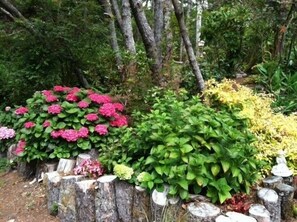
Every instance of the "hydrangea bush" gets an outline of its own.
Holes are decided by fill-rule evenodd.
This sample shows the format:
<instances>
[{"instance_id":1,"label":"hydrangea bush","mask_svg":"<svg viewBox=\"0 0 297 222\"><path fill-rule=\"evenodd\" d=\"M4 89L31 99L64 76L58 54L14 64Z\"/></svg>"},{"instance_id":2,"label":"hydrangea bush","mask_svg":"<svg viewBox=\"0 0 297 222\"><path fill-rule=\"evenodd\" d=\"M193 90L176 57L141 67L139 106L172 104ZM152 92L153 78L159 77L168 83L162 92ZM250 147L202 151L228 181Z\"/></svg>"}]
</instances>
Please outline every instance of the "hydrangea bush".
<instances>
[{"instance_id":1,"label":"hydrangea bush","mask_svg":"<svg viewBox=\"0 0 297 222\"><path fill-rule=\"evenodd\" d=\"M83 175L92 178L96 179L97 178L104 174L104 169L100 162L96 161L98 160L85 159L87 160L83 160L78 166L74 168L74 174L77 175Z\"/></svg>"},{"instance_id":2,"label":"hydrangea bush","mask_svg":"<svg viewBox=\"0 0 297 222\"><path fill-rule=\"evenodd\" d=\"M6 127L0 127L0 151L3 152L6 150L7 146L7 141L8 141L15 137L15 131L13 129Z\"/></svg>"},{"instance_id":3,"label":"hydrangea bush","mask_svg":"<svg viewBox=\"0 0 297 222\"><path fill-rule=\"evenodd\" d=\"M17 108L14 112L18 122L14 125L17 134L16 138L18 142L18 150L23 152L21 156L28 161L35 160L44 160L50 158L68 158L77 156L80 153L93 148L102 149L102 144L113 140L109 137L128 124L127 117L123 115L124 107L121 103L115 102L110 96L97 93L92 90L81 89L76 87L72 88L60 86L56 86L51 90L45 90L41 92L36 92L33 97L27 100L26 106Z\"/></svg>"}]
</instances>

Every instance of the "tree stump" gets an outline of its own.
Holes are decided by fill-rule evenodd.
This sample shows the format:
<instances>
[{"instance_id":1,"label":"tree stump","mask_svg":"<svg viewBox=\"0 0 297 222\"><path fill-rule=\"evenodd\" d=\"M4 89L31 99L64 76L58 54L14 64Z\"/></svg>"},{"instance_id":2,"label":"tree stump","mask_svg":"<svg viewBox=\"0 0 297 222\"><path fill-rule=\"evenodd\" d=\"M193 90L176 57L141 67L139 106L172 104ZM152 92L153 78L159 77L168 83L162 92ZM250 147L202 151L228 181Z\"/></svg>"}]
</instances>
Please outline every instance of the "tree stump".
<instances>
[{"instance_id":1,"label":"tree stump","mask_svg":"<svg viewBox=\"0 0 297 222\"><path fill-rule=\"evenodd\" d=\"M259 190L257 194L259 199L260 199L261 204L264 205L269 212L271 217L271 221L274 222L280 222L281 220L280 198L274 190L266 188L263 188Z\"/></svg>"},{"instance_id":2,"label":"tree stump","mask_svg":"<svg viewBox=\"0 0 297 222\"><path fill-rule=\"evenodd\" d=\"M51 215L56 215L58 212L58 206L60 190L61 179L62 179L60 175L57 171L53 171L55 172L50 172L45 174L43 183L45 184L46 190L47 207L48 211Z\"/></svg>"},{"instance_id":3,"label":"tree stump","mask_svg":"<svg viewBox=\"0 0 297 222\"><path fill-rule=\"evenodd\" d=\"M29 163L25 162L18 162L17 165L17 171L20 176L25 178L28 179L34 177L36 170L36 163L37 162L33 161Z\"/></svg>"},{"instance_id":4,"label":"tree stump","mask_svg":"<svg viewBox=\"0 0 297 222\"><path fill-rule=\"evenodd\" d=\"M80 222L80 221L87 222L94 222L96 221L95 200L95 192L96 180L83 180L85 181L76 182L75 185L76 197L76 201L77 221Z\"/></svg>"},{"instance_id":5,"label":"tree stump","mask_svg":"<svg viewBox=\"0 0 297 222\"><path fill-rule=\"evenodd\" d=\"M131 222L132 220L132 212L133 202L134 186L133 186L125 181L118 180L115 182L116 200L117 209L118 211L119 221L126 222Z\"/></svg>"},{"instance_id":6,"label":"tree stump","mask_svg":"<svg viewBox=\"0 0 297 222\"><path fill-rule=\"evenodd\" d=\"M197 203L198 202L192 202L187 206L188 214L188 222L210 222L215 221L215 218L219 216L221 212L219 208L214 205L210 203L205 202L201 202Z\"/></svg>"},{"instance_id":7,"label":"tree stump","mask_svg":"<svg viewBox=\"0 0 297 222\"><path fill-rule=\"evenodd\" d=\"M118 222L119 220L117 208L116 203L116 199L115 182L117 177L113 175L106 175L101 177L97 180L97 184L98 188L95 198L96 217L96 221L105 222Z\"/></svg>"},{"instance_id":8,"label":"tree stump","mask_svg":"<svg viewBox=\"0 0 297 222\"><path fill-rule=\"evenodd\" d=\"M58 164L56 163L45 163L46 170L47 172L51 172L56 171L57 167Z\"/></svg>"},{"instance_id":9,"label":"tree stump","mask_svg":"<svg viewBox=\"0 0 297 222\"><path fill-rule=\"evenodd\" d=\"M183 214L182 216L181 212L182 208L181 207L182 203L180 199L181 198L175 197L171 197L169 198L168 199L168 203L165 209L164 216L164 218L168 221L182 221Z\"/></svg>"},{"instance_id":10,"label":"tree stump","mask_svg":"<svg viewBox=\"0 0 297 222\"><path fill-rule=\"evenodd\" d=\"M145 189L139 186L135 186L133 202L132 217L132 221L135 222L144 222L151 221L150 208L150 196Z\"/></svg>"},{"instance_id":11,"label":"tree stump","mask_svg":"<svg viewBox=\"0 0 297 222\"><path fill-rule=\"evenodd\" d=\"M86 160L91 159L91 155L84 153L80 154L79 154L76 160L76 166L79 166L82 162Z\"/></svg>"},{"instance_id":12,"label":"tree stump","mask_svg":"<svg viewBox=\"0 0 297 222\"><path fill-rule=\"evenodd\" d=\"M159 192L156 190L155 189L152 193L151 200L151 207L152 221L157 222L162 222L164 217L165 209L168 203L167 195L169 190L168 187L169 186L165 186L163 192Z\"/></svg>"},{"instance_id":13,"label":"tree stump","mask_svg":"<svg viewBox=\"0 0 297 222\"><path fill-rule=\"evenodd\" d=\"M62 159L64 158L60 159L58 164L57 171L62 174L67 175L67 174L71 174L75 166L76 162L76 160L72 159Z\"/></svg>"},{"instance_id":14,"label":"tree stump","mask_svg":"<svg viewBox=\"0 0 297 222\"><path fill-rule=\"evenodd\" d=\"M243 222L256 222L258 221L254 218L237 212L227 212L226 215L232 220L230 221Z\"/></svg>"},{"instance_id":15,"label":"tree stump","mask_svg":"<svg viewBox=\"0 0 297 222\"><path fill-rule=\"evenodd\" d=\"M249 211L249 215L253 217L259 222L268 222L272 221L270 219L270 214L269 212L263 205L259 204L252 204L250 207Z\"/></svg>"},{"instance_id":16,"label":"tree stump","mask_svg":"<svg viewBox=\"0 0 297 222\"><path fill-rule=\"evenodd\" d=\"M294 187L290 186L286 184L278 184L280 185L276 186L276 190L280 197L281 201L281 216L283 220L286 220L293 216L293 201L294 191L295 191Z\"/></svg>"},{"instance_id":17,"label":"tree stump","mask_svg":"<svg viewBox=\"0 0 297 222\"><path fill-rule=\"evenodd\" d=\"M82 180L84 176L79 175L77 176L66 176L62 177L60 189L59 201L58 216L59 217L61 222L76 222L77 220L76 204L75 203L76 196L75 187L75 183Z\"/></svg>"},{"instance_id":18,"label":"tree stump","mask_svg":"<svg viewBox=\"0 0 297 222\"><path fill-rule=\"evenodd\" d=\"M271 176L269 177L268 177L264 179L263 180L263 184L265 188L273 189L279 184L283 182L283 178L279 176Z\"/></svg>"}]
</instances>

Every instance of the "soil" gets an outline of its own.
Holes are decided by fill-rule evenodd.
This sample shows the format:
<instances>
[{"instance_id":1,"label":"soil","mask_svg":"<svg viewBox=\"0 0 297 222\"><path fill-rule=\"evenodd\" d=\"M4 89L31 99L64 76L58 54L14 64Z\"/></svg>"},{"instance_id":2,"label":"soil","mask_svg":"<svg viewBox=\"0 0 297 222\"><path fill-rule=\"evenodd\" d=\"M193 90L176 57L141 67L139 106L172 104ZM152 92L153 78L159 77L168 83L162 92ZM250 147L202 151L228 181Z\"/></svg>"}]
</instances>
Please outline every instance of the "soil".
<instances>
[{"instance_id":1,"label":"soil","mask_svg":"<svg viewBox=\"0 0 297 222\"><path fill-rule=\"evenodd\" d=\"M0 222L59 222L58 218L52 216L48 214L47 209L45 195L45 189L42 183L38 184L36 183L32 185L28 184L31 181L25 180L16 173L18 172L15 171L7 173L1 173L0 176Z\"/></svg>"}]
</instances>

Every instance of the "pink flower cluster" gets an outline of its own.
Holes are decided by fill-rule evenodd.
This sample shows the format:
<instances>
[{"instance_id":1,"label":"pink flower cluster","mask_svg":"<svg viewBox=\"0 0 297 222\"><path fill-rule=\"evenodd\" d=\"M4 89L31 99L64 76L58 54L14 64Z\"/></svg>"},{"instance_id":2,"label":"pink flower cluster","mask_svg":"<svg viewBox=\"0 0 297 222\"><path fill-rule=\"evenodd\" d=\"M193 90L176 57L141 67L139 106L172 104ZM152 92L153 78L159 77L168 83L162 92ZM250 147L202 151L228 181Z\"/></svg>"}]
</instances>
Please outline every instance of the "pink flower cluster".
<instances>
[{"instance_id":1,"label":"pink flower cluster","mask_svg":"<svg viewBox=\"0 0 297 222\"><path fill-rule=\"evenodd\" d=\"M15 114L20 115L22 115L28 112L29 111L27 107L21 107L15 110Z\"/></svg>"},{"instance_id":2,"label":"pink flower cluster","mask_svg":"<svg viewBox=\"0 0 297 222\"><path fill-rule=\"evenodd\" d=\"M48 113L53 114L57 114L61 113L62 109L62 108L59 104L55 104L48 107Z\"/></svg>"},{"instance_id":3,"label":"pink flower cluster","mask_svg":"<svg viewBox=\"0 0 297 222\"><path fill-rule=\"evenodd\" d=\"M56 86L54 86L53 90L56 92L64 92L69 90L70 88L69 87L65 87L58 85Z\"/></svg>"},{"instance_id":4,"label":"pink flower cluster","mask_svg":"<svg viewBox=\"0 0 297 222\"><path fill-rule=\"evenodd\" d=\"M126 126L128 125L128 121L126 116L117 114L118 115L116 115L114 120L110 122L110 125L114 127L121 127Z\"/></svg>"},{"instance_id":5,"label":"pink flower cluster","mask_svg":"<svg viewBox=\"0 0 297 222\"><path fill-rule=\"evenodd\" d=\"M95 93L93 93L88 96L88 97L91 101L96 103L99 104L110 103L112 101L110 97L106 95L102 95Z\"/></svg>"},{"instance_id":6,"label":"pink flower cluster","mask_svg":"<svg viewBox=\"0 0 297 222\"><path fill-rule=\"evenodd\" d=\"M45 128L51 126L51 122L49 120L45 120L43 124L44 129Z\"/></svg>"},{"instance_id":7,"label":"pink flower cluster","mask_svg":"<svg viewBox=\"0 0 297 222\"><path fill-rule=\"evenodd\" d=\"M17 145L17 147L15 151L14 151L17 156L21 155L25 150L26 144L25 140L20 140Z\"/></svg>"},{"instance_id":8,"label":"pink flower cluster","mask_svg":"<svg viewBox=\"0 0 297 222\"><path fill-rule=\"evenodd\" d=\"M114 105L115 104L110 103L106 103L102 105L99 110L99 113L104 116L109 117L113 117L116 113L116 109Z\"/></svg>"},{"instance_id":9,"label":"pink flower cluster","mask_svg":"<svg viewBox=\"0 0 297 222\"><path fill-rule=\"evenodd\" d=\"M97 114L93 113L89 114L88 113L85 117L88 121L92 122L98 120L99 118Z\"/></svg>"},{"instance_id":10,"label":"pink flower cluster","mask_svg":"<svg viewBox=\"0 0 297 222\"><path fill-rule=\"evenodd\" d=\"M50 102L48 103L53 102L59 101L57 100L59 99L55 96L53 95L48 95L47 97L46 95L46 102Z\"/></svg>"},{"instance_id":11,"label":"pink flower cluster","mask_svg":"<svg viewBox=\"0 0 297 222\"><path fill-rule=\"evenodd\" d=\"M26 129L33 128L35 125L35 123L30 121L28 123L27 121L24 125L24 126Z\"/></svg>"},{"instance_id":12,"label":"pink flower cluster","mask_svg":"<svg viewBox=\"0 0 297 222\"><path fill-rule=\"evenodd\" d=\"M76 93L69 93L66 97L65 99L70 102L76 102L80 99L74 94Z\"/></svg>"},{"instance_id":13,"label":"pink flower cluster","mask_svg":"<svg viewBox=\"0 0 297 222\"><path fill-rule=\"evenodd\" d=\"M81 138L87 138L89 134L89 132L88 128L84 127L83 127L78 130L70 129L63 129L51 132L51 137L55 139L59 138L60 136L63 140L64 139L69 142L74 142Z\"/></svg>"},{"instance_id":14,"label":"pink flower cluster","mask_svg":"<svg viewBox=\"0 0 297 222\"><path fill-rule=\"evenodd\" d=\"M14 137L15 135L15 131L12 129L5 127L0 127L0 140L9 139Z\"/></svg>"},{"instance_id":15,"label":"pink flower cluster","mask_svg":"<svg viewBox=\"0 0 297 222\"><path fill-rule=\"evenodd\" d=\"M99 135L104 135L108 134L108 127L106 125L100 124L98 125L96 125L95 130Z\"/></svg>"},{"instance_id":16,"label":"pink flower cluster","mask_svg":"<svg viewBox=\"0 0 297 222\"><path fill-rule=\"evenodd\" d=\"M100 176L104 174L104 169L100 162L96 161L98 160L85 159L87 160L83 160L75 169L74 167L74 174L78 175L82 175L94 178L98 178Z\"/></svg>"},{"instance_id":17,"label":"pink flower cluster","mask_svg":"<svg viewBox=\"0 0 297 222\"><path fill-rule=\"evenodd\" d=\"M89 107L89 103L83 100L78 103L78 107L84 109L82 108L86 108Z\"/></svg>"}]
</instances>

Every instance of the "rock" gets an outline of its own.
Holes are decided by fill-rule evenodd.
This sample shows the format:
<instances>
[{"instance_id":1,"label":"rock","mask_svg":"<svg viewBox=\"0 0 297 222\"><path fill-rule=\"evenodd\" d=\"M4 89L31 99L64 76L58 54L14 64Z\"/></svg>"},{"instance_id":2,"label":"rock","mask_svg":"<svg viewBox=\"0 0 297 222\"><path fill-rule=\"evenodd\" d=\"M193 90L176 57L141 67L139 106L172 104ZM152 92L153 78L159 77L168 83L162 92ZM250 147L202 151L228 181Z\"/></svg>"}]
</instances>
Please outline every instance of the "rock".
<instances>
[{"instance_id":1,"label":"rock","mask_svg":"<svg viewBox=\"0 0 297 222\"><path fill-rule=\"evenodd\" d=\"M168 201L167 196L169 190L168 186L164 186L164 190L163 192L159 192L155 189L156 190L153 190L151 198L151 211L152 221L157 222L162 222L163 220L165 209L167 205Z\"/></svg>"},{"instance_id":2,"label":"rock","mask_svg":"<svg viewBox=\"0 0 297 222\"><path fill-rule=\"evenodd\" d=\"M269 177L268 177L264 179L263 180L263 184L265 188L273 189L279 184L283 182L283 178L279 176L271 176Z\"/></svg>"},{"instance_id":3,"label":"rock","mask_svg":"<svg viewBox=\"0 0 297 222\"><path fill-rule=\"evenodd\" d=\"M259 190L257 194L259 198L262 205L264 205L269 212L271 217L271 221L274 222L280 222L281 220L281 214L280 199L278 195L274 190L266 188L263 188Z\"/></svg>"},{"instance_id":4,"label":"rock","mask_svg":"<svg viewBox=\"0 0 297 222\"><path fill-rule=\"evenodd\" d=\"M132 217L132 221L135 222L142 222L151 221L150 212L151 211L150 206L150 196L145 189L139 186L135 186L134 193L133 202Z\"/></svg>"},{"instance_id":5,"label":"rock","mask_svg":"<svg viewBox=\"0 0 297 222\"><path fill-rule=\"evenodd\" d=\"M75 185L76 197L76 201L77 221L80 222L80 221L87 222L93 222L96 220L95 201L95 192L96 180L83 180L85 181L76 182Z\"/></svg>"},{"instance_id":6,"label":"rock","mask_svg":"<svg viewBox=\"0 0 297 222\"><path fill-rule=\"evenodd\" d=\"M228 217L223 215L218 216L215 220L215 222L234 222L231 220L232 219Z\"/></svg>"},{"instance_id":7,"label":"rock","mask_svg":"<svg viewBox=\"0 0 297 222\"><path fill-rule=\"evenodd\" d=\"M60 191L60 186L62 177L60 175L57 171L53 171L55 172L50 172L45 174L43 183L45 184L46 190L47 207L48 211L51 215L55 215L57 214Z\"/></svg>"},{"instance_id":8,"label":"rock","mask_svg":"<svg viewBox=\"0 0 297 222\"><path fill-rule=\"evenodd\" d=\"M220 208L219 208L212 204L207 202L198 202L200 203L194 202L196 203L190 203L187 208L188 212L188 222L210 222L215 220L220 214L221 213Z\"/></svg>"},{"instance_id":9,"label":"rock","mask_svg":"<svg viewBox=\"0 0 297 222\"><path fill-rule=\"evenodd\" d=\"M286 220L293 216L293 210L292 212L293 206L293 201L294 191L295 191L294 187L290 186L286 184L280 184L276 186L276 190L280 197L281 201L281 213L282 219Z\"/></svg>"},{"instance_id":10,"label":"rock","mask_svg":"<svg viewBox=\"0 0 297 222\"><path fill-rule=\"evenodd\" d=\"M240 213L234 212L227 212L226 215L227 216L231 219L232 222L257 222L257 220L255 218L248 216L245 215Z\"/></svg>"},{"instance_id":11,"label":"rock","mask_svg":"<svg viewBox=\"0 0 297 222\"><path fill-rule=\"evenodd\" d=\"M84 176L79 175L77 176L66 176L62 177L61 182L59 199L58 218L59 216L61 222L77 222L76 202L76 198L75 183L84 179Z\"/></svg>"},{"instance_id":12,"label":"rock","mask_svg":"<svg viewBox=\"0 0 297 222\"><path fill-rule=\"evenodd\" d=\"M82 162L86 160L91 159L91 155L84 153L80 154L79 154L76 160L76 166L79 166Z\"/></svg>"},{"instance_id":13,"label":"rock","mask_svg":"<svg viewBox=\"0 0 297 222\"><path fill-rule=\"evenodd\" d=\"M71 174L75 166L76 162L76 160L72 159L65 159L61 158L59 161L58 165L57 170L59 173L67 175L67 174Z\"/></svg>"},{"instance_id":14,"label":"rock","mask_svg":"<svg viewBox=\"0 0 297 222\"><path fill-rule=\"evenodd\" d=\"M116 199L116 203L119 216L119 221L124 222L131 222L132 220L132 214L133 200L134 186L133 186L125 181L117 180L115 183Z\"/></svg>"},{"instance_id":15,"label":"rock","mask_svg":"<svg viewBox=\"0 0 297 222\"><path fill-rule=\"evenodd\" d=\"M249 211L249 215L253 217L259 222L268 222L272 221L270 219L270 214L269 212L263 205L259 204L252 204L250 207Z\"/></svg>"},{"instance_id":16,"label":"rock","mask_svg":"<svg viewBox=\"0 0 297 222\"><path fill-rule=\"evenodd\" d=\"M105 222L117 222L119 221L119 217L116 204L116 199L115 182L117 177L113 175L106 175L101 177L97 180L97 184L98 188L95 198L96 220L96 221Z\"/></svg>"}]
</instances>

